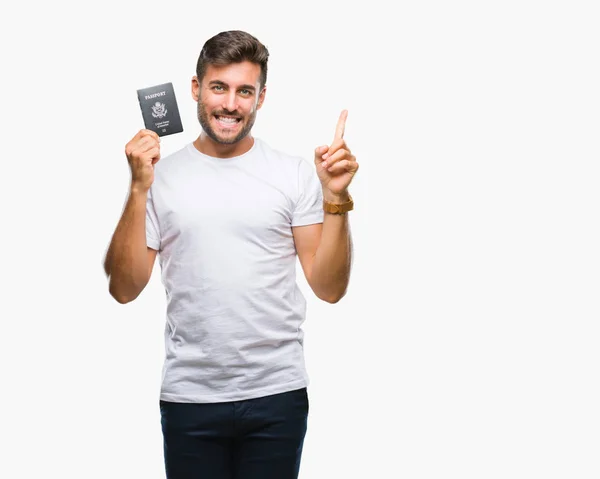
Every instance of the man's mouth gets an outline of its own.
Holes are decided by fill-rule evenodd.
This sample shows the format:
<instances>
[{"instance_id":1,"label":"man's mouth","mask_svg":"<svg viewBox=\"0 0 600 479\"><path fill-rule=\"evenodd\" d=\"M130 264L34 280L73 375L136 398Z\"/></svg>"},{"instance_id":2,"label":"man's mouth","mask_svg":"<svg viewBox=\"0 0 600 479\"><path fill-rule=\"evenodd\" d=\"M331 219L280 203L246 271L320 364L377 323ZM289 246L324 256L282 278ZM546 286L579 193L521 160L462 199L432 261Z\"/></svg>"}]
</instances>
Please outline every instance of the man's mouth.
<instances>
[{"instance_id":1,"label":"man's mouth","mask_svg":"<svg viewBox=\"0 0 600 479\"><path fill-rule=\"evenodd\" d=\"M241 118L233 116L223 115L214 115L215 118L219 124L222 128L234 128L238 125L237 124L241 122Z\"/></svg>"}]
</instances>

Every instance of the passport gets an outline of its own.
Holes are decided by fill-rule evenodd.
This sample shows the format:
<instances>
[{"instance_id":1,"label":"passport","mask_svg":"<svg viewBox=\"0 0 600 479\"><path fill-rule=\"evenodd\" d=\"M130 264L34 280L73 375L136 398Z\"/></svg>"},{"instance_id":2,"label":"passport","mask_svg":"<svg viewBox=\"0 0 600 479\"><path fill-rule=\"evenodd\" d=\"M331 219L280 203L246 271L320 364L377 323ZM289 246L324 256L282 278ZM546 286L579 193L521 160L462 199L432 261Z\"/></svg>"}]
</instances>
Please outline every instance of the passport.
<instances>
[{"instance_id":1,"label":"passport","mask_svg":"<svg viewBox=\"0 0 600 479\"><path fill-rule=\"evenodd\" d=\"M183 132L183 128L177 104L173 86L171 82L136 90L144 122L146 128L155 132L160 136L164 136L176 133Z\"/></svg>"}]
</instances>

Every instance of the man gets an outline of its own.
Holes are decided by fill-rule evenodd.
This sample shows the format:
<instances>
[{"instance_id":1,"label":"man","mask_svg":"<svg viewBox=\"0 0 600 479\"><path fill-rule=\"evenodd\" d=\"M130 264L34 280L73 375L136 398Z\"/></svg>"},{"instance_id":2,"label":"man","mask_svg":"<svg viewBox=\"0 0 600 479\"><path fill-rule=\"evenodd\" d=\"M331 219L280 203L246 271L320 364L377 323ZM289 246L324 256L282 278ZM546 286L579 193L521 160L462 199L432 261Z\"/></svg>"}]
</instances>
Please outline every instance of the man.
<instances>
[{"instance_id":1,"label":"man","mask_svg":"<svg viewBox=\"0 0 600 479\"><path fill-rule=\"evenodd\" d=\"M132 174L128 200L104 260L111 295L121 304L135 300L148 282L158 253L167 296L166 349L160 404L166 470L168 479L200 478L215 479L284 479L297 478L308 416L307 377L304 364L302 323L305 318L305 300L296 283L296 255L311 288L320 299L334 304L346 293L351 267L351 240L347 214L353 203L347 188L359 167L343 138L347 111L341 114L332 144L315 149L315 169L301 158L276 151L250 133L258 112L265 101L268 51L256 38L242 31L222 32L205 42L198 60L196 74L192 79L192 95L198 106L198 118L203 131L193 143L160 160L159 136L148 130L140 130L125 147Z\"/></svg>"}]
</instances>

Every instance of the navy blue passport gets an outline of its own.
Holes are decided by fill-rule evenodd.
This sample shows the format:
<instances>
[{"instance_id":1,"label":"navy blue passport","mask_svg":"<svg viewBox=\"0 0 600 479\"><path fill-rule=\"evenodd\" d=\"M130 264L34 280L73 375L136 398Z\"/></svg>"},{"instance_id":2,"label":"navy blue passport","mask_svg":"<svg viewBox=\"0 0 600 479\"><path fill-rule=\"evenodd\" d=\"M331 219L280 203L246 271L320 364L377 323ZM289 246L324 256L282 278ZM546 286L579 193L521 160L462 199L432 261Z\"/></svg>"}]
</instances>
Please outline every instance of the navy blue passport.
<instances>
[{"instance_id":1,"label":"navy blue passport","mask_svg":"<svg viewBox=\"0 0 600 479\"><path fill-rule=\"evenodd\" d=\"M164 136L176 133L183 132L182 124L172 83L167 83L137 90L138 98L144 122L146 128L155 132L160 136Z\"/></svg>"}]
</instances>

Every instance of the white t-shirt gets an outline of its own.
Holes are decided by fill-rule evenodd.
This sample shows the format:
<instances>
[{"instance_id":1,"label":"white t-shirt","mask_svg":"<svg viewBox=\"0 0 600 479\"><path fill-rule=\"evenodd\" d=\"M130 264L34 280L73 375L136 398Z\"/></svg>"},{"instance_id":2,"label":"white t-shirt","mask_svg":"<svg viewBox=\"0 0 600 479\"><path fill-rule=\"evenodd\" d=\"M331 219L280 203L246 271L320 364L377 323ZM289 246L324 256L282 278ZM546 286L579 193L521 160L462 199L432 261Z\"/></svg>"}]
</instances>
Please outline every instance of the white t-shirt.
<instances>
[{"instance_id":1,"label":"white t-shirt","mask_svg":"<svg viewBox=\"0 0 600 479\"><path fill-rule=\"evenodd\" d=\"M296 252L291 227L323 222L322 190L314 165L300 157L291 156L272 149L256 137L253 147L243 155L226 159L210 157L199 152L192 143L155 164L155 180L148 193L146 224L147 247L158 250L162 282L166 291L165 359L160 399L174 402L215 402L241 400L294 390L309 385L304 363L302 323L305 319L306 301L296 282Z\"/></svg>"}]
</instances>

